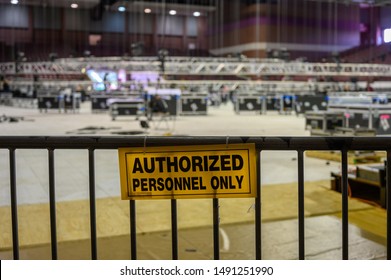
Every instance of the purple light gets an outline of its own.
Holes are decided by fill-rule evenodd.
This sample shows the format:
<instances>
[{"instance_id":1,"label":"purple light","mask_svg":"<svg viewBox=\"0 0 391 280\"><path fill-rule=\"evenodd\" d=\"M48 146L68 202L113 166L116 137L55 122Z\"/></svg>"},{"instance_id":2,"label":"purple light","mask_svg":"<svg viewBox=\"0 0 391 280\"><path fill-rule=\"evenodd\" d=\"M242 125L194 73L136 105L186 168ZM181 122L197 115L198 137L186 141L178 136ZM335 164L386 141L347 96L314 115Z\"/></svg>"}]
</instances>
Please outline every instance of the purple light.
<instances>
[{"instance_id":1,"label":"purple light","mask_svg":"<svg viewBox=\"0 0 391 280\"><path fill-rule=\"evenodd\" d=\"M387 28L389 29L384 29L383 36L384 34L383 38L384 36L384 42L387 43L391 42L391 28Z\"/></svg>"}]
</instances>

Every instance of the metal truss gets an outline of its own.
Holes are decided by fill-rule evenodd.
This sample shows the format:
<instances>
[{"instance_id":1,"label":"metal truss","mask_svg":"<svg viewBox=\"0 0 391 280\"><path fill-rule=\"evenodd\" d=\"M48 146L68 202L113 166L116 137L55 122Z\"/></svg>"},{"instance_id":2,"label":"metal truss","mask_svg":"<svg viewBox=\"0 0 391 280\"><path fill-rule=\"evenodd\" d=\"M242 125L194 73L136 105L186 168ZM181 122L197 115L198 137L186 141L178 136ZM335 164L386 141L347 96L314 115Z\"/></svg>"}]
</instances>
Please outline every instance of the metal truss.
<instances>
[{"instance_id":1,"label":"metal truss","mask_svg":"<svg viewBox=\"0 0 391 280\"><path fill-rule=\"evenodd\" d=\"M345 64L325 63L281 62L256 63L246 62L200 62L198 63L167 63L165 66L165 74L181 75L224 75L247 76L281 75L286 76L391 76L391 65L371 64Z\"/></svg>"},{"instance_id":2,"label":"metal truss","mask_svg":"<svg viewBox=\"0 0 391 280\"><path fill-rule=\"evenodd\" d=\"M182 80L164 80L157 83L150 83L150 87L167 88L172 88L174 84L176 88L181 88L183 93L190 92L208 92L219 91L224 85L229 91L244 92L250 94L255 94L262 93L260 94L282 92L303 93L313 92L316 90L321 90L334 87L337 83L323 82L316 82L284 81L257 81L235 80ZM132 82L128 82L125 86L131 86Z\"/></svg>"},{"instance_id":3,"label":"metal truss","mask_svg":"<svg viewBox=\"0 0 391 280\"><path fill-rule=\"evenodd\" d=\"M317 81L316 79L309 79L306 81L256 80L244 80L232 79L218 80L214 79L190 80L167 80L163 78L158 81L143 82L135 80L119 83L120 92L126 92L131 91L142 92L149 88L162 88L166 89L175 88L180 88L182 93L187 93L202 92L207 93L220 91L223 86L228 90L240 93L261 95L285 93L291 93L297 95L313 94L319 92L341 92L346 93L346 90L352 90L356 95L361 94L367 85L367 81L362 81L354 82L350 81L330 82ZM53 89L59 89L68 87L75 88L81 86L90 91L94 83L89 80L41 80L35 83L32 78L19 78L12 81L12 86L25 87L31 87L38 84L40 88ZM370 84L375 90L374 94L384 93L391 94L391 81L376 81Z\"/></svg>"},{"instance_id":4,"label":"metal truss","mask_svg":"<svg viewBox=\"0 0 391 280\"><path fill-rule=\"evenodd\" d=\"M124 69L129 72L150 71L168 75L172 75L237 76L266 76L270 75L287 76L341 76L364 77L391 77L391 65L383 64L323 63L293 62L286 62L279 60L246 59L240 60L237 58L205 58L173 57L157 58L159 57L134 57L130 58L124 57L109 57L105 58L90 58L68 59L61 59L54 62L34 62L4 63L0 64L0 75L31 74L45 75L49 74L80 74L86 69L90 68L101 69Z\"/></svg>"}]
</instances>

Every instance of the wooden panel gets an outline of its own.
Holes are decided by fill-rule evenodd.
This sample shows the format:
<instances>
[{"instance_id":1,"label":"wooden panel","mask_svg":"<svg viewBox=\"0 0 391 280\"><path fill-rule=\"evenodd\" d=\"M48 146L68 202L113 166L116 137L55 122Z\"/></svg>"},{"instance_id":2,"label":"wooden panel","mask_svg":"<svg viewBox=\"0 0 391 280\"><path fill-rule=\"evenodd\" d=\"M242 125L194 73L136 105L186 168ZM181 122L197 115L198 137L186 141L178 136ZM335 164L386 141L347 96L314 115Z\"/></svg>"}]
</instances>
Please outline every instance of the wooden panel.
<instances>
[{"instance_id":1,"label":"wooden panel","mask_svg":"<svg viewBox=\"0 0 391 280\"><path fill-rule=\"evenodd\" d=\"M57 203L58 234L58 242L85 239L89 239L89 212L87 199L77 201L61 202ZM262 195L263 205L262 203L263 221L273 221L287 219L293 219L297 217L297 183L263 186ZM106 237L125 234L129 234L128 217L129 205L128 201L122 201L118 196L109 198L97 199L97 211L98 237ZM19 225L21 238L20 242L21 246L35 245L49 242L49 217L47 204L36 204L32 205L23 205L19 206L20 221ZM318 182L306 182L305 197L305 210L306 216L313 216L333 214L338 214L341 210L341 195L336 192L329 190L330 181L320 181ZM137 229L139 233L162 231L170 229L170 202L163 200L155 201L138 201L137 206L138 216ZM206 226L210 224L210 216L212 212L211 199L199 199L197 200L179 200L178 204L181 214L178 218L180 228L189 228ZM254 219L251 209L254 199L221 199L220 207L224 215L223 224L250 222ZM5 231L9 233L0 235L0 242L2 249L10 247L12 243L10 234L11 222L9 212L9 207L0 207L0 217ZM356 200L350 200L349 205L351 211L373 209L372 206Z\"/></svg>"}]
</instances>

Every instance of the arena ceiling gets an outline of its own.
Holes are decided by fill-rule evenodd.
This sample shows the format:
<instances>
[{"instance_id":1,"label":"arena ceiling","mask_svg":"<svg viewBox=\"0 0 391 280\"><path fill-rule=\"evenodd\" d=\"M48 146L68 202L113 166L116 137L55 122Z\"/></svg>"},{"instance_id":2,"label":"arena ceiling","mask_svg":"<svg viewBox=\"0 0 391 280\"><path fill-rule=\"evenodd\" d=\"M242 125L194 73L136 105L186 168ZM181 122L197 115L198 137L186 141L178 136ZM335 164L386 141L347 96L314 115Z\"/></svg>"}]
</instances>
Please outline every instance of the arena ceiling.
<instances>
[{"instance_id":1,"label":"arena ceiling","mask_svg":"<svg viewBox=\"0 0 391 280\"><path fill-rule=\"evenodd\" d=\"M208 7L217 5L215 4L221 0L149 0L145 1L137 0L18 0L19 4L24 5L29 5L49 7L69 7L73 3L77 3L80 8L93 8L100 5L108 9L112 6L125 5L131 9L134 6L146 5L151 4L155 6L174 5L191 5ZM301 0L304 1L312 1L335 2L349 4L364 4L372 6L391 6L391 0ZM264 3L271 2L277 3L281 0L239 0L246 4ZM0 3L10 3L12 0L0 0ZM223 1L227 3L229 1Z\"/></svg>"}]
</instances>

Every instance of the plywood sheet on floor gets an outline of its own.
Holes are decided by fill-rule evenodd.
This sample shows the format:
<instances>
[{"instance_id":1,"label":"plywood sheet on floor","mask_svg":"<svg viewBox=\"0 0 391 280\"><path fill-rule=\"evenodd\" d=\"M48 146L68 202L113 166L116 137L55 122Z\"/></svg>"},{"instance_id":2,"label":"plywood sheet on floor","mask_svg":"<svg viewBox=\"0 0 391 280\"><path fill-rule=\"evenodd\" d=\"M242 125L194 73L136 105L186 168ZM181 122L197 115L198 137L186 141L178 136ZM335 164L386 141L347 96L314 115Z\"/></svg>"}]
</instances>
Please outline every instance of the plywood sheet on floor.
<instances>
[{"instance_id":1,"label":"plywood sheet on floor","mask_svg":"<svg viewBox=\"0 0 391 280\"><path fill-rule=\"evenodd\" d=\"M349 213L349 223L354 225L366 232L369 238L378 242L382 244L386 244L387 226L386 220L387 216L386 213L386 209L381 208L377 207L372 207L374 208L364 210L360 210ZM341 218L341 212L334 215Z\"/></svg>"},{"instance_id":2,"label":"plywood sheet on floor","mask_svg":"<svg viewBox=\"0 0 391 280\"><path fill-rule=\"evenodd\" d=\"M61 202L56 204L57 224L57 236L58 242L90 239L89 203L86 199L77 201ZM297 183L270 185L262 186L262 221L270 221L291 219L297 217ZM20 246L32 246L40 244L50 243L50 228L49 209L47 204L34 204L18 206ZM97 236L101 238L129 234L129 201L123 201L118 197L97 199ZM314 216L339 213L341 209L341 195L329 189L330 181L305 182L305 216ZM170 200L155 200L151 201L136 201L137 229L138 233L160 232L170 230L171 226ZM180 229L208 226L212 225L212 200L204 199L178 200L178 225ZM220 220L221 224L229 224L249 222L254 221L254 199L219 199ZM10 212L9 207L1 207L0 212L0 217L3 227L1 238L1 249L10 248L12 244ZM370 209L373 207L356 200L350 200L348 208L352 211Z\"/></svg>"},{"instance_id":3,"label":"plywood sheet on floor","mask_svg":"<svg viewBox=\"0 0 391 280\"><path fill-rule=\"evenodd\" d=\"M306 217L305 224L305 259L327 260L329 259L338 260L342 258L341 231L342 226L339 218L331 216ZM285 260L298 259L298 249L297 220L283 220L263 223L262 228L262 259ZM255 228L253 223L243 223L239 224L220 225L220 259L235 260L255 259ZM179 259L188 260L209 260L213 258L213 233L211 227L200 227L188 229L178 230L178 253ZM137 257L141 260L167 260L172 259L171 250L171 231L137 234ZM365 237L365 232L353 225L349 225L349 259L385 259L386 253L386 247ZM107 260L130 259L130 238L128 234L119 236L98 238L98 259ZM90 240L80 240L60 243L58 249L58 259L91 259ZM50 250L48 245L24 248L20 252L21 259L51 259ZM12 259L12 252L0 252L0 259Z\"/></svg>"},{"instance_id":4,"label":"plywood sheet on floor","mask_svg":"<svg viewBox=\"0 0 391 280\"><path fill-rule=\"evenodd\" d=\"M348 164L349 164L353 165L358 164L379 163L384 161L385 156L386 158L386 153L381 151L377 151L375 152L367 152L362 154L358 154L351 152L348 153ZM306 151L305 154L308 157L323 159L325 160L341 162L341 152L339 151Z\"/></svg>"}]
</instances>

